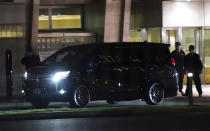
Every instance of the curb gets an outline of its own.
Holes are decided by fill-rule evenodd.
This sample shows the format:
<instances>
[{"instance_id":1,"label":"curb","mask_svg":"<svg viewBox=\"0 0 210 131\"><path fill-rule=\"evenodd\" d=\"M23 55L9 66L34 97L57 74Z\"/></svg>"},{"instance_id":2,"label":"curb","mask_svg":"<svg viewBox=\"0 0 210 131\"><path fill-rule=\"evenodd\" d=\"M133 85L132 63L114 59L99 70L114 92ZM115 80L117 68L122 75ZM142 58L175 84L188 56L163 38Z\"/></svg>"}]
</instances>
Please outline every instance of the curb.
<instances>
[{"instance_id":1,"label":"curb","mask_svg":"<svg viewBox=\"0 0 210 131\"><path fill-rule=\"evenodd\" d=\"M56 119L75 118L80 118L97 117L101 117L120 116L150 116L148 115L157 116L164 115L168 116L183 115L202 114L206 114L204 115L210 117L210 106L189 106L189 108L186 106L181 106L177 108L175 107L163 107L165 106L159 107L153 106L150 106L146 107L127 107L125 108L121 107L111 108L107 108L100 110L100 109L95 111L93 110L97 108L85 108L85 110L80 111L76 111L78 109L74 108L75 111L52 111L45 112L39 113L41 112L36 112L28 114L6 115L0 115L0 121L5 121L24 120L31 120L50 119Z\"/></svg>"}]
</instances>

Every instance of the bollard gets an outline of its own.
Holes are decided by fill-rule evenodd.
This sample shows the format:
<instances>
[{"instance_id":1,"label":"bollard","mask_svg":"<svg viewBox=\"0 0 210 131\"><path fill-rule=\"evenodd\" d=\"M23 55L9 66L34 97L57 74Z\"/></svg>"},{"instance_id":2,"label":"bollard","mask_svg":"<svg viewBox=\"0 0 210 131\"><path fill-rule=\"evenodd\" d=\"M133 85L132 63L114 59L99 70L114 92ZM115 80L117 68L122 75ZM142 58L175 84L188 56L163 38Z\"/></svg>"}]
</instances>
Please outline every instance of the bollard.
<instances>
[{"instance_id":1,"label":"bollard","mask_svg":"<svg viewBox=\"0 0 210 131\"><path fill-rule=\"evenodd\" d=\"M5 56L5 63L6 77L6 86L7 96L9 99L12 98L13 86L13 76L12 61L12 52L9 48L7 51L6 49Z\"/></svg>"},{"instance_id":2,"label":"bollard","mask_svg":"<svg viewBox=\"0 0 210 131\"><path fill-rule=\"evenodd\" d=\"M193 73L187 73L187 93L188 97L189 105L193 105L193 98L192 85L192 81Z\"/></svg>"}]
</instances>

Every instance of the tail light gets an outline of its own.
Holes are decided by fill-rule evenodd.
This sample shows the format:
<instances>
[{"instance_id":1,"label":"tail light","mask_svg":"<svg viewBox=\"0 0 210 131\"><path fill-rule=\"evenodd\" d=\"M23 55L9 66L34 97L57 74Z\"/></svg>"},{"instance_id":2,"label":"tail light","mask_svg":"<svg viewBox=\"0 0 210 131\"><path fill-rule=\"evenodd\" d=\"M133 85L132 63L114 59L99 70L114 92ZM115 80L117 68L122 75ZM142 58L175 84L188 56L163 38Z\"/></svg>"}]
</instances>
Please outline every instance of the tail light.
<instances>
[{"instance_id":1,"label":"tail light","mask_svg":"<svg viewBox=\"0 0 210 131\"><path fill-rule=\"evenodd\" d=\"M173 57L171 57L170 62L171 62L174 67L175 65L175 61Z\"/></svg>"}]
</instances>

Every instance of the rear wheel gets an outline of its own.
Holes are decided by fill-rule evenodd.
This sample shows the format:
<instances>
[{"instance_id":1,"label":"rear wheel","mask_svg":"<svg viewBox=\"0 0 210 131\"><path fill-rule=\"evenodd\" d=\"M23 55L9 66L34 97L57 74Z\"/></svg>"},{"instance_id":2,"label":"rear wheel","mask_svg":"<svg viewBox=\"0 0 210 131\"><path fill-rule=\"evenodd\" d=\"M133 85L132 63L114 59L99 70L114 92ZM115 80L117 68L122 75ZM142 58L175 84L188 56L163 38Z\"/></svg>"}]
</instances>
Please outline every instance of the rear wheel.
<instances>
[{"instance_id":1,"label":"rear wheel","mask_svg":"<svg viewBox=\"0 0 210 131\"><path fill-rule=\"evenodd\" d=\"M162 103L164 99L164 90L162 86L157 82L153 82L148 89L147 88L145 102L150 105L157 105Z\"/></svg>"},{"instance_id":2,"label":"rear wheel","mask_svg":"<svg viewBox=\"0 0 210 131\"><path fill-rule=\"evenodd\" d=\"M83 86L79 86L78 88L73 89L70 95L70 99L69 103L71 107L76 107L81 108L87 105L90 99L90 95L89 91L87 87L82 85Z\"/></svg>"}]
</instances>

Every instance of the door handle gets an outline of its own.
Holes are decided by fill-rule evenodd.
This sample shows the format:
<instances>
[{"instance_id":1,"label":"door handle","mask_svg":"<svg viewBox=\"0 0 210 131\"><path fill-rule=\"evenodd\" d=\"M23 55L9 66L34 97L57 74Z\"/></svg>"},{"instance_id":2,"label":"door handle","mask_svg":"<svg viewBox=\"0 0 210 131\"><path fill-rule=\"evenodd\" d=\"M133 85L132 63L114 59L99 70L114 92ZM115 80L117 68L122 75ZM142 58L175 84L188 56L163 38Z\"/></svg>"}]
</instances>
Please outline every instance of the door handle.
<instances>
[{"instance_id":1,"label":"door handle","mask_svg":"<svg viewBox=\"0 0 210 131\"><path fill-rule=\"evenodd\" d=\"M119 71L128 70L127 66L126 68L122 67L124 68L115 68L112 70Z\"/></svg>"}]
</instances>

